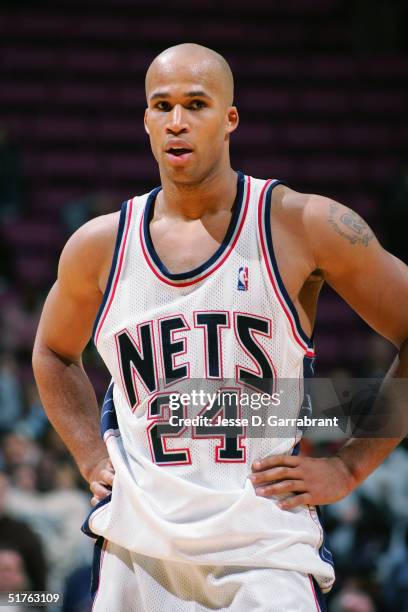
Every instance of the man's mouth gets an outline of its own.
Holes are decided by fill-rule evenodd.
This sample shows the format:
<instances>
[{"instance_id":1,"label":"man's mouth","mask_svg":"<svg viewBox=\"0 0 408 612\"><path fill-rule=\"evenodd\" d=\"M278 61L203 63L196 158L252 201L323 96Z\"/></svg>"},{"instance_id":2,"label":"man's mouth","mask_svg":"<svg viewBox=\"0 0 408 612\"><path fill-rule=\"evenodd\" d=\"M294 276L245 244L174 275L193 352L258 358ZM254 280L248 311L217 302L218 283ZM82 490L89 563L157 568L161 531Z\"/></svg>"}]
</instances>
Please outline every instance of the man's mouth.
<instances>
[{"instance_id":1,"label":"man's mouth","mask_svg":"<svg viewBox=\"0 0 408 612\"><path fill-rule=\"evenodd\" d=\"M169 145L166 149L166 153L168 161L175 167L182 166L190 160L192 152L192 149L187 146L183 146L187 143L169 143Z\"/></svg>"},{"instance_id":2,"label":"man's mouth","mask_svg":"<svg viewBox=\"0 0 408 612\"><path fill-rule=\"evenodd\" d=\"M170 147L166 152L170 154L178 157L188 153L191 153L191 149L180 147Z\"/></svg>"}]
</instances>

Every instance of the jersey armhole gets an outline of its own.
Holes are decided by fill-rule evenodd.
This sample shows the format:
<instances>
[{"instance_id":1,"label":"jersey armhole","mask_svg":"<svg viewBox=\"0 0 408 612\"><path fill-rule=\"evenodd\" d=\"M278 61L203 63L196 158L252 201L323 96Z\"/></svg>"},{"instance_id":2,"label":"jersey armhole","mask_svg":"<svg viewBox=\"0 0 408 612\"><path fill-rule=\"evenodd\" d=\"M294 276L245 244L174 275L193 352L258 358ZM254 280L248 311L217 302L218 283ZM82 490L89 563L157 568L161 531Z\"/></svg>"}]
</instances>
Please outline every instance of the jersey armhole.
<instances>
[{"instance_id":1,"label":"jersey armhole","mask_svg":"<svg viewBox=\"0 0 408 612\"><path fill-rule=\"evenodd\" d=\"M259 220L259 230L261 238L261 244L266 266L271 283L275 293L283 309L291 327L295 341L302 347L308 356L314 356L313 338L308 336L301 326L298 313L287 291L280 274L273 246L271 222L272 193L274 188L279 184L287 185L284 181L278 180L273 180L266 183L260 197L258 218Z\"/></svg>"},{"instance_id":2,"label":"jersey armhole","mask_svg":"<svg viewBox=\"0 0 408 612\"><path fill-rule=\"evenodd\" d=\"M129 200L122 203L120 213L119 222L112 262L107 283L101 304L100 304L93 327L92 336L93 340L96 345L102 327L112 302L123 258L123 253L129 227L129 224L133 200Z\"/></svg>"}]
</instances>

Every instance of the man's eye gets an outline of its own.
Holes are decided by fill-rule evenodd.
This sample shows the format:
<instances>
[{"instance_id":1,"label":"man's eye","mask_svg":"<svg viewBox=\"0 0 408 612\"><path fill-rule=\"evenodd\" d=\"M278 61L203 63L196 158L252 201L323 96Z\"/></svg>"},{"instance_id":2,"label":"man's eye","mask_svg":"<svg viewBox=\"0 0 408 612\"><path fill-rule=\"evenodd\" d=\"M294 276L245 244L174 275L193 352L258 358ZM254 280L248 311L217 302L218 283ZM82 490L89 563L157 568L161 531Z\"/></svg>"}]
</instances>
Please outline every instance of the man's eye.
<instances>
[{"instance_id":1,"label":"man's eye","mask_svg":"<svg viewBox=\"0 0 408 612\"><path fill-rule=\"evenodd\" d=\"M156 104L156 108L159 110L164 111L166 112L170 110L171 107L169 103L165 101L161 101Z\"/></svg>"},{"instance_id":2,"label":"man's eye","mask_svg":"<svg viewBox=\"0 0 408 612\"><path fill-rule=\"evenodd\" d=\"M193 110L198 110L205 107L207 105L201 100L194 100L190 103L189 107Z\"/></svg>"}]
</instances>

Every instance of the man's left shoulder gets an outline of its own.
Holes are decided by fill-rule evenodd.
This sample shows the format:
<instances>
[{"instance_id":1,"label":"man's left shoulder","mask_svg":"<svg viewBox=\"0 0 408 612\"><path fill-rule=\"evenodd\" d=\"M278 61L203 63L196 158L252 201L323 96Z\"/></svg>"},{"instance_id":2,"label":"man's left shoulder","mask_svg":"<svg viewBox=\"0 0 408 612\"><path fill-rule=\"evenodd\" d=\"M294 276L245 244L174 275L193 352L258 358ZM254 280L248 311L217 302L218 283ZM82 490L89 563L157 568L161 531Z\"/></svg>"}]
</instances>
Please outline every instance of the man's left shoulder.
<instances>
[{"instance_id":1,"label":"man's left shoulder","mask_svg":"<svg viewBox=\"0 0 408 612\"><path fill-rule=\"evenodd\" d=\"M277 223L296 236L297 240L312 250L316 258L325 260L335 258L348 247L353 246L355 251L359 245L365 248L369 245L377 244L372 230L360 215L346 206L329 197L312 193L305 193L299 192L283 184L278 184L272 192L271 224Z\"/></svg>"},{"instance_id":2,"label":"man's left shoulder","mask_svg":"<svg viewBox=\"0 0 408 612\"><path fill-rule=\"evenodd\" d=\"M272 192L272 203L271 212L283 220L298 224L307 225L313 222L321 222L327 218L330 211L330 207L336 204L333 200L325 196L315 194L299 192L285 184L282 183L277 185Z\"/></svg>"}]
</instances>

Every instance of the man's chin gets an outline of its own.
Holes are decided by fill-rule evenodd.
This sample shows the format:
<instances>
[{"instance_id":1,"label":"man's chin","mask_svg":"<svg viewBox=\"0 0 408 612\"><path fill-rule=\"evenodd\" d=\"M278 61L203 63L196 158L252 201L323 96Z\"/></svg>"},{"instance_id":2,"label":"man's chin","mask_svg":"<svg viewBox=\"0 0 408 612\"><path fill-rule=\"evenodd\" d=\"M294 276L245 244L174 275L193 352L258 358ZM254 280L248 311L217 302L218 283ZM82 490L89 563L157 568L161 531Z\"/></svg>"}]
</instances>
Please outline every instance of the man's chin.
<instances>
[{"instance_id":1,"label":"man's chin","mask_svg":"<svg viewBox=\"0 0 408 612\"><path fill-rule=\"evenodd\" d=\"M184 165L174 166L170 166L166 164L160 168L160 172L161 176L166 176L168 179L173 180L179 183L183 183L187 184L199 182L198 173L190 166Z\"/></svg>"}]
</instances>

